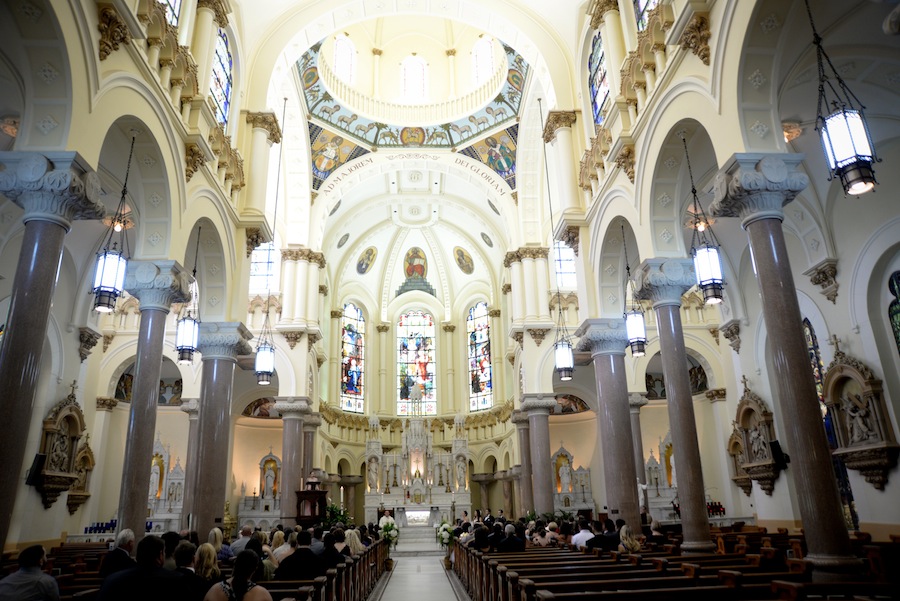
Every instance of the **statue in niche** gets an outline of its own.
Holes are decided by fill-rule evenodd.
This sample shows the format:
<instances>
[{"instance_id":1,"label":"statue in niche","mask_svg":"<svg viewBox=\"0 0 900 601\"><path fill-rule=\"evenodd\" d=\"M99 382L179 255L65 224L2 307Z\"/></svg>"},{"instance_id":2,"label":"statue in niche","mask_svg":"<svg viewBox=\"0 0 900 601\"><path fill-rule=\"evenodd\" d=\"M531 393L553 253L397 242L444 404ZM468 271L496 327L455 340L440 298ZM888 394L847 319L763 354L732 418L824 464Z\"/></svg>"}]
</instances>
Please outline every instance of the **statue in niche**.
<instances>
[{"instance_id":1,"label":"statue in niche","mask_svg":"<svg viewBox=\"0 0 900 601\"><path fill-rule=\"evenodd\" d=\"M571 492L571 468L568 461L564 461L560 466L558 471L561 488L561 493L566 493Z\"/></svg>"},{"instance_id":2,"label":"statue in niche","mask_svg":"<svg viewBox=\"0 0 900 601\"><path fill-rule=\"evenodd\" d=\"M54 439L51 449L49 464L48 469L51 471L64 472L68 471L69 447L69 441L68 437L69 431L69 425L67 420L64 419L59 422L59 430Z\"/></svg>"},{"instance_id":3,"label":"statue in niche","mask_svg":"<svg viewBox=\"0 0 900 601\"><path fill-rule=\"evenodd\" d=\"M764 433L758 424L754 425L749 432L749 437L751 453L751 459L754 461L765 461L769 459L768 444Z\"/></svg>"},{"instance_id":4,"label":"statue in niche","mask_svg":"<svg viewBox=\"0 0 900 601\"><path fill-rule=\"evenodd\" d=\"M367 472L368 474L368 483L370 491L376 491L378 488L378 463L376 459L372 458L370 460Z\"/></svg>"},{"instance_id":5,"label":"statue in niche","mask_svg":"<svg viewBox=\"0 0 900 601\"><path fill-rule=\"evenodd\" d=\"M149 492L150 498L156 498L158 494L159 488L159 482L160 472L159 467L155 462L151 469Z\"/></svg>"},{"instance_id":6,"label":"statue in niche","mask_svg":"<svg viewBox=\"0 0 900 601\"><path fill-rule=\"evenodd\" d=\"M466 468L465 463L463 459L459 459L456 465L457 477L457 481L458 489L464 489L466 484Z\"/></svg>"},{"instance_id":7,"label":"statue in niche","mask_svg":"<svg viewBox=\"0 0 900 601\"><path fill-rule=\"evenodd\" d=\"M841 398L847 417L847 424L850 442L852 444L866 441L873 438L877 438L877 434L872 427L870 420L870 413L866 403L859 394L851 394Z\"/></svg>"},{"instance_id":8,"label":"statue in niche","mask_svg":"<svg viewBox=\"0 0 900 601\"><path fill-rule=\"evenodd\" d=\"M275 473L271 465L267 467L264 477L264 485L263 498L273 498L274 489Z\"/></svg>"}]
</instances>

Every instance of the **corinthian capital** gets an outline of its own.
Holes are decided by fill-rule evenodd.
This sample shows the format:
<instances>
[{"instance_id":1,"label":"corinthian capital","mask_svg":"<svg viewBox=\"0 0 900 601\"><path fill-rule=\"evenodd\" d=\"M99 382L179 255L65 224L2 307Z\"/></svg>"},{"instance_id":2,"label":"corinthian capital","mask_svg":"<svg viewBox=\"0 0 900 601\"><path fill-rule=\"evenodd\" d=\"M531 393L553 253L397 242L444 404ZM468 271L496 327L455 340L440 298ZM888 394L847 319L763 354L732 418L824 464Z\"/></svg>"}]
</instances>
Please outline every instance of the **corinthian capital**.
<instances>
[{"instance_id":1,"label":"corinthian capital","mask_svg":"<svg viewBox=\"0 0 900 601\"><path fill-rule=\"evenodd\" d=\"M591 0L587 13L591 15L591 28L595 29L599 28L606 13L610 11L619 11L617 0Z\"/></svg>"},{"instance_id":2,"label":"corinthian capital","mask_svg":"<svg viewBox=\"0 0 900 601\"><path fill-rule=\"evenodd\" d=\"M281 142L282 136L282 132L276 116L273 112L248 112L246 116L246 120L252 127L266 130L268 140L272 143L277 144Z\"/></svg>"},{"instance_id":3,"label":"corinthian capital","mask_svg":"<svg viewBox=\"0 0 900 601\"><path fill-rule=\"evenodd\" d=\"M696 283L696 278L693 264L690 259L662 258L646 259L637 269L636 278L636 297L641 300L651 300L654 305L680 305L682 295Z\"/></svg>"},{"instance_id":4,"label":"corinthian capital","mask_svg":"<svg viewBox=\"0 0 900 601\"><path fill-rule=\"evenodd\" d=\"M743 226L759 219L773 218L783 220L783 206L795 198L808 184L808 176L796 170L802 159L802 154L735 153L726 163L716 176L714 187L714 199L710 205L710 215L720 217L741 217Z\"/></svg>"},{"instance_id":5,"label":"corinthian capital","mask_svg":"<svg viewBox=\"0 0 900 601\"><path fill-rule=\"evenodd\" d=\"M555 140L557 131L561 128L571 128L577 119L574 111L550 111L547 118L543 133L543 140L547 145Z\"/></svg>"},{"instance_id":6,"label":"corinthian capital","mask_svg":"<svg viewBox=\"0 0 900 601\"><path fill-rule=\"evenodd\" d=\"M41 154L29 152L5 153L3 160L4 170L0 171L0 193L25 210L23 221L40 220L56 223L68 230L74 219L98 219L104 216L106 210L99 200L101 187L98 176L76 152L49 152Z\"/></svg>"},{"instance_id":7,"label":"corinthian capital","mask_svg":"<svg viewBox=\"0 0 900 601\"><path fill-rule=\"evenodd\" d=\"M202 355L204 361L210 359L234 359L240 355L250 354L252 351L248 341L254 337L241 322L201 322L198 349Z\"/></svg>"},{"instance_id":8,"label":"corinthian capital","mask_svg":"<svg viewBox=\"0 0 900 601\"><path fill-rule=\"evenodd\" d=\"M578 351L588 351L594 354L624 354L629 342L625 328L624 319L596 318L598 319L588 319L583 322L576 332L580 339L578 346Z\"/></svg>"},{"instance_id":9,"label":"corinthian capital","mask_svg":"<svg viewBox=\"0 0 900 601\"><path fill-rule=\"evenodd\" d=\"M191 299L190 285L192 277L175 261L143 261L133 260L128 263L125 281L125 289L140 301L141 310L154 309L168 312L172 303L184 303Z\"/></svg>"}]
</instances>

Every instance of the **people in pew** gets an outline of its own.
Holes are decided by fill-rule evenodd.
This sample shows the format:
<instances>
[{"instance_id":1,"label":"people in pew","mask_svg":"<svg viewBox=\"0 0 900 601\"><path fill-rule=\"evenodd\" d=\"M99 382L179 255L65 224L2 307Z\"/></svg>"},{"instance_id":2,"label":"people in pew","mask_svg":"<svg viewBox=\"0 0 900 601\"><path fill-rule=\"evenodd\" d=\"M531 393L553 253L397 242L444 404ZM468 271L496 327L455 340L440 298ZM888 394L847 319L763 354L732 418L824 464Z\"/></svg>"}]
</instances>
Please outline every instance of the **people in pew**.
<instances>
[{"instance_id":1,"label":"people in pew","mask_svg":"<svg viewBox=\"0 0 900 601\"><path fill-rule=\"evenodd\" d=\"M318 526L313 529L312 534L312 540L310 547L314 554L318 555L322 555L325 550L324 540L323 542L324 529Z\"/></svg>"},{"instance_id":2,"label":"people in pew","mask_svg":"<svg viewBox=\"0 0 900 601\"><path fill-rule=\"evenodd\" d=\"M486 528L489 533L487 537L488 542L493 549L497 549L502 541L505 537L504 530L504 525L499 522L495 522L492 527ZM475 534L477 535L477 530Z\"/></svg>"},{"instance_id":3,"label":"people in pew","mask_svg":"<svg viewBox=\"0 0 900 601\"><path fill-rule=\"evenodd\" d=\"M516 526L510 523L506 525L504 530L505 536L498 546L497 551L501 553L519 552L525 550L525 540L517 535Z\"/></svg>"},{"instance_id":4,"label":"people in pew","mask_svg":"<svg viewBox=\"0 0 900 601\"><path fill-rule=\"evenodd\" d=\"M626 524L621 527L619 534L619 544L617 548L620 553L635 553L641 549L641 542L635 537L631 528Z\"/></svg>"},{"instance_id":5,"label":"people in pew","mask_svg":"<svg viewBox=\"0 0 900 601\"><path fill-rule=\"evenodd\" d=\"M259 569L257 573L254 577L254 581L268 581L273 579L276 567L270 562L267 563L260 559L259 564ZM259 558L264 556L263 551L263 546L259 538L252 536L246 546L246 550L252 550L257 556Z\"/></svg>"},{"instance_id":6,"label":"people in pew","mask_svg":"<svg viewBox=\"0 0 900 601\"><path fill-rule=\"evenodd\" d=\"M358 530L351 528L345 531L345 537L348 548L351 555L360 555L365 552L366 546L360 541Z\"/></svg>"},{"instance_id":7,"label":"people in pew","mask_svg":"<svg viewBox=\"0 0 900 601\"><path fill-rule=\"evenodd\" d=\"M563 521L559 526L559 534L558 545L562 547L566 547L571 545L573 534L573 524L569 521Z\"/></svg>"},{"instance_id":8,"label":"people in pew","mask_svg":"<svg viewBox=\"0 0 900 601\"><path fill-rule=\"evenodd\" d=\"M320 557L320 560L323 570L326 570L334 568L339 564L345 562L346 556L339 552L335 547L335 536L330 532L323 535L323 540L324 550Z\"/></svg>"},{"instance_id":9,"label":"people in pew","mask_svg":"<svg viewBox=\"0 0 900 601\"><path fill-rule=\"evenodd\" d=\"M222 530L217 527L210 530L208 537L208 543L214 547L219 561L233 561L234 557L234 553L230 545L226 542L225 542Z\"/></svg>"},{"instance_id":10,"label":"people in pew","mask_svg":"<svg viewBox=\"0 0 900 601\"><path fill-rule=\"evenodd\" d=\"M297 545L297 532L292 531L282 545L279 546L272 551L275 558L279 563L285 559L288 556L293 553Z\"/></svg>"},{"instance_id":11,"label":"people in pew","mask_svg":"<svg viewBox=\"0 0 900 601\"><path fill-rule=\"evenodd\" d=\"M222 581L221 572L218 566L217 555L213 545L209 543L205 543L200 545L196 552L194 560L194 571L205 583L204 594L213 584Z\"/></svg>"},{"instance_id":12,"label":"people in pew","mask_svg":"<svg viewBox=\"0 0 900 601\"><path fill-rule=\"evenodd\" d=\"M369 534L367 529L365 525L359 526L358 532L359 538L361 543L367 548L371 545L373 541Z\"/></svg>"},{"instance_id":13,"label":"people in pew","mask_svg":"<svg viewBox=\"0 0 900 601\"><path fill-rule=\"evenodd\" d=\"M253 579L260 566L259 556L253 550L246 549L238 554L235 559L232 577L211 587L205 596L203 601L272 601L272 596L265 588L258 586ZM158 598L167 600L164 596Z\"/></svg>"},{"instance_id":14,"label":"people in pew","mask_svg":"<svg viewBox=\"0 0 900 601\"><path fill-rule=\"evenodd\" d=\"M169 601L186 601L187 597L181 585L183 575L173 570L167 570L162 567L165 561L165 543L161 538L148 534L137 545L135 566L115 573L104 580L97 597L97 601L119 601L125 599L137 601L155 601L162 599Z\"/></svg>"},{"instance_id":15,"label":"people in pew","mask_svg":"<svg viewBox=\"0 0 900 601\"><path fill-rule=\"evenodd\" d=\"M176 546L173 555L173 559L175 563L175 571L182 575L180 586L185 593L185 598L191 601L202 601L211 584L198 575L195 570L195 558L197 549L195 545L187 540L180 540Z\"/></svg>"},{"instance_id":16,"label":"people in pew","mask_svg":"<svg viewBox=\"0 0 900 601\"><path fill-rule=\"evenodd\" d=\"M320 575L324 574L321 557L313 552L311 548L311 535L309 531L305 530L298 533L293 533L290 538L295 543L295 548L280 564L274 574L276 580L311 580Z\"/></svg>"},{"instance_id":17,"label":"people in pew","mask_svg":"<svg viewBox=\"0 0 900 601\"><path fill-rule=\"evenodd\" d=\"M588 521L584 518L580 519L578 524L579 530L572 538L571 545L577 549L584 549L588 541L595 536L594 532L590 529Z\"/></svg>"},{"instance_id":18,"label":"people in pew","mask_svg":"<svg viewBox=\"0 0 900 601\"><path fill-rule=\"evenodd\" d=\"M489 530L481 524L475 528L473 536L468 542L466 546L484 553L490 552L496 548L496 547L491 544Z\"/></svg>"},{"instance_id":19,"label":"people in pew","mask_svg":"<svg viewBox=\"0 0 900 601\"><path fill-rule=\"evenodd\" d=\"M101 563L98 575L104 579L112 574L135 566L135 562L131 555L134 550L135 542L135 537L134 532L130 529L124 529L116 536L115 546L110 552L105 555Z\"/></svg>"},{"instance_id":20,"label":"people in pew","mask_svg":"<svg viewBox=\"0 0 900 601\"><path fill-rule=\"evenodd\" d=\"M59 601L60 597L59 587L55 579L41 570L46 558L46 554L42 545L33 545L21 551L18 557L19 570L7 576L0 580L0 599L4 600L27 601Z\"/></svg>"}]
</instances>

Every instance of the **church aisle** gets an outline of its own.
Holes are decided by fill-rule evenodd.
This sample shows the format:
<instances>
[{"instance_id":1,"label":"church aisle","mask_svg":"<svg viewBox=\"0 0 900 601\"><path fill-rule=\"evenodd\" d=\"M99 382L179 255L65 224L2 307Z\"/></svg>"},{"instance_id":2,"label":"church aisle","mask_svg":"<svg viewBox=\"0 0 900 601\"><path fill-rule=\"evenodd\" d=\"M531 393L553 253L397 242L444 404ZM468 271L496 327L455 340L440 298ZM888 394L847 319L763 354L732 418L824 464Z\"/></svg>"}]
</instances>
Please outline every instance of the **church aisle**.
<instances>
[{"instance_id":1,"label":"church aisle","mask_svg":"<svg viewBox=\"0 0 900 601\"><path fill-rule=\"evenodd\" d=\"M430 556L404 557L396 558L389 581L381 594L373 596L369 601L402 601L420 599L425 595L429 601L460 601L454 592L448 573L444 570L440 557Z\"/></svg>"}]
</instances>

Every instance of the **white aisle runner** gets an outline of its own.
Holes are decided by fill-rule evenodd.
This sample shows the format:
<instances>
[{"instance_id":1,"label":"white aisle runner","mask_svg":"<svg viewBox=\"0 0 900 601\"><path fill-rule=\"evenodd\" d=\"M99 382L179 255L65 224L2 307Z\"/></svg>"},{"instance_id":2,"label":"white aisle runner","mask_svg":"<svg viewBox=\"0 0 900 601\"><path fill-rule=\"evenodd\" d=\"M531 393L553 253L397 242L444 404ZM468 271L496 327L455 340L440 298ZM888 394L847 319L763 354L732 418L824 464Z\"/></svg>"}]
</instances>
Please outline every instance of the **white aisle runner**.
<instances>
[{"instance_id":1,"label":"white aisle runner","mask_svg":"<svg viewBox=\"0 0 900 601\"><path fill-rule=\"evenodd\" d=\"M440 558L433 556L406 556L395 559L394 567L387 585L379 597L377 593L374 597L381 601L458 601L448 576L442 565Z\"/></svg>"}]
</instances>

